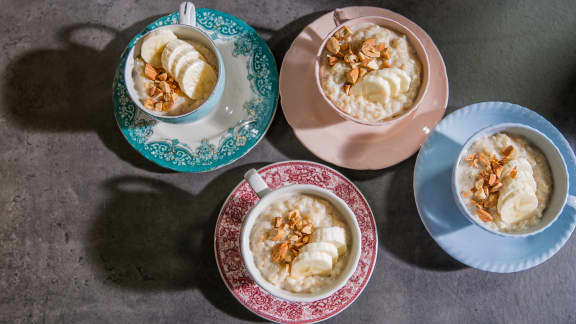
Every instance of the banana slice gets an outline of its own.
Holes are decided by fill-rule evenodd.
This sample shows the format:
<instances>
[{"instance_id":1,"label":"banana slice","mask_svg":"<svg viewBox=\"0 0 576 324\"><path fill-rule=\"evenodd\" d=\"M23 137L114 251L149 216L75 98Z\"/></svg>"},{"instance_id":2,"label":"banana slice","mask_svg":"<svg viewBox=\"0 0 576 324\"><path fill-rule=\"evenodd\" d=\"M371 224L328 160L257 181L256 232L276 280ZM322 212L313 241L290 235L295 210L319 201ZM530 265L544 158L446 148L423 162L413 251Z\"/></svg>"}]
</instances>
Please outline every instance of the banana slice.
<instances>
[{"instance_id":1,"label":"banana slice","mask_svg":"<svg viewBox=\"0 0 576 324\"><path fill-rule=\"evenodd\" d=\"M515 191L498 200L498 209L502 220L507 223L511 224L525 219L531 215L534 210L538 207L538 200L536 195L532 192L520 191Z\"/></svg>"},{"instance_id":2,"label":"banana slice","mask_svg":"<svg viewBox=\"0 0 576 324\"><path fill-rule=\"evenodd\" d=\"M330 275L332 271L332 258L329 254L322 252L312 252L308 252L300 253L295 259L291 267L291 276L297 278L305 276L320 275Z\"/></svg>"},{"instance_id":3,"label":"banana slice","mask_svg":"<svg viewBox=\"0 0 576 324\"><path fill-rule=\"evenodd\" d=\"M181 57L182 54L186 54L191 49L193 49L192 45L182 40L178 39L174 39L167 43L162 53L161 60L162 65L163 69L172 73L172 69L177 58Z\"/></svg>"},{"instance_id":4,"label":"banana slice","mask_svg":"<svg viewBox=\"0 0 576 324\"><path fill-rule=\"evenodd\" d=\"M324 242L334 244L338 250L339 254L343 254L346 250L346 237L344 228L340 227L332 226L334 227L324 227L316 229L313 234L313 238L312 242Z\"/></svg>"},{"instance_id":5,"label":"banana slice","mask_svg":"<svg viewBox=\"0 0 576 324\"><path fill-rule=\"evenodd\" d=\"M400 90L401 92L405 92L409 90L411 82L411 78L408 74L408 73L401 69L396 68L392 68L389 70L392 70L395 75L399 77L401 81L400 84Z\"/></svg>"},{"instance_id":6,"label":"banana slice","mask_svg":"<svg viewBox=\"0 0 576 324\"><path fill-rule=\"evenodd\" d=\"M369 100L373 102L377 102L382 104L386 104L390 97L391 91L391 87L388 81L382 78L376 73L378 71L374 71L367 74L358 82L351 87L350 93L355 96L362 96Z\"/></svg>"},{"instance_id":7,"label":"banana slice","mask_svg":"<svg viewBox=\"0 0 576 324\"><path fill-rule=\"evenodd\" d=\"M179 75L184 71L187 66L198 60L206 61L206 59L202 56L200 52L193 47L189 43L190 47L188 47L175 58L171 68L169 71L171 72L175 79L179 80Z\"/></svg>"},{"instance_id":8,"label":"banana slice","mask_svg":"<svg viewBox=\"0 0 576 324\"><path fill-rule=\"evenodd\" d=\"M180 75L179 84L185 95L192 99L204 99L211 93L217 81L218 76L214 69L209 64L202 60L196 60L186 66Z\"/></svg>"},{"instance_id":9,"label":"banana slice","mask_svg":"<svg viewBox=\"0 0 576 324\"><path fill-rule=\"evenodd\" d=\"M334 244L326 242L312 242L307 244L302 248L300 252L302 253L307 252L321 252L325 253L329 255L333 258L334 263L337 259L339 255L338 250Z\"/></svg>"},{"instance_id":10,"label":"banana slice","mask_svg":"<svg viewBox=\"0 0 576 324\"><path fill-rule=\"evenodd\" d=\"M526 158L521 157L510 161L504 165L502 172L502 174L504 177L515 168L517 168L516 169L518 173L523 172L527 172L532 178L533 170L531 165Z\"/></svg>"},{"instance_id":11,"label":"banana slice","mask_svg":"<svg viewBox=\"0 0 576 324\"><path fill-rule=\"evenodd\" d=\"M162 53L166 45L171 41L177 39L177 36L173 32L166 30L158 30L150 32L142 42L141 51L141 56L144 61L150 64L155 67L162 67Z\"/></svg>"}]
</instances>

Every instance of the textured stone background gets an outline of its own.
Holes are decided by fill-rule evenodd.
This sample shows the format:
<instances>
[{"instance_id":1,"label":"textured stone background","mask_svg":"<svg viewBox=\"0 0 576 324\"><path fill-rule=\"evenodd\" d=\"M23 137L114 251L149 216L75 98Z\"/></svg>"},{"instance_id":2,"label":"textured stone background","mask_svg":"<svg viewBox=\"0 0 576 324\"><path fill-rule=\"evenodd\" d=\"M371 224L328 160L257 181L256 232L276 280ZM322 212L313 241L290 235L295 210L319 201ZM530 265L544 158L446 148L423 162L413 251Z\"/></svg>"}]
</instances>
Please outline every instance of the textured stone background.
<instances>
[{"instance_id":1,"label":"textured stone background","mask_svg":"<svg viewBox=\"0 0 576 324\"><path fill-rule=\"evenodd\" d=\"M179 1L64 1L0 1L0 24L0 323L114 323L241 322L260 321L229 295L216 270L212 247L214 222L222 202L247 169L286 159L316 159L295 139L280 110L265 139L243 159L221 170L204 174L176 174L158 168L139 156L123 139L113 120L111 101L112 76L121 51L130 38L155 18L177 8ZM325 11L354 3L386 7L408 16L428 31L439 47L446 61L450 82L449 112L473 102L493 100L509 101L530 107L554 122L574 145L576 140L576 2L572 1L323 1L218 1L198 1L198 7L207 6L234 14L254 26L269 43L279 62L294 37L306 24ZM353 180L366 195L376 215L381 243L376 267L371 281L356 303L329 322L418 323L530 323L576 322L576 242L573 238L553 259L535 269L515 274L491 274L464 267L447 256L427 234L417 215L411 186L414 157L394 167L375 172L342 171Z\"/></svg>"}]
</instances>

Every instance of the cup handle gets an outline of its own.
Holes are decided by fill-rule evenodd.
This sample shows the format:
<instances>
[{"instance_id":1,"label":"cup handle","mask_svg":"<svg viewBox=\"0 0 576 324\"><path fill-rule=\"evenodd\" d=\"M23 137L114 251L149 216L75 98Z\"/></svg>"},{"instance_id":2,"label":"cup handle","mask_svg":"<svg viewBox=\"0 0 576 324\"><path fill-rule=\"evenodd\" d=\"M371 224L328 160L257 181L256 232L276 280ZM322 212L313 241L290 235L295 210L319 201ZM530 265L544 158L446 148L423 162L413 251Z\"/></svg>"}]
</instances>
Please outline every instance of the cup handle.
<instances>
[{"instance_id":1,"label":"cup handle","mask_svg":"<svg viewBox=\"0 0 576 324\"><path fill-rule=\"evenodd\" d=\"M266 195L271 192L271 190L264 181L255 169L251 169L245 173L244 177L252 189L253 190L255 191L259 198L263 198Z\"/></svg>"},{"instance_id":2,"label":"cup handle","mask_svg":"<svg viewBox=\"0 0 576 324\"><path fill-rule=\"evenodd\" d=\"M570 195L568 195L566 204L571 207L575 209L576 209L576 196Z\"/></svg>"},{"instance_id":3,"label":"cup handle","mask_svg":"<svg viewBox=\"0 0 576 324\"><path fill-rule=\"evenodd\" d=\"M338 26L353 18L348 16L347 16L344 10L342 9L335 9L333 12L333 20L335 25Z\"/></svg>"},{"instance_id":4,"label":"cup handle","mask_svg":"<svg viewBox=\"0 0 576 324\"><path fill-rule=\"evenodd\" d=\"M196 25L196 11L195 6L192 2L188 1L187 1L180 3L179 14L179 24L188 25L195 27Z\"/></svg>"}]
</instances>

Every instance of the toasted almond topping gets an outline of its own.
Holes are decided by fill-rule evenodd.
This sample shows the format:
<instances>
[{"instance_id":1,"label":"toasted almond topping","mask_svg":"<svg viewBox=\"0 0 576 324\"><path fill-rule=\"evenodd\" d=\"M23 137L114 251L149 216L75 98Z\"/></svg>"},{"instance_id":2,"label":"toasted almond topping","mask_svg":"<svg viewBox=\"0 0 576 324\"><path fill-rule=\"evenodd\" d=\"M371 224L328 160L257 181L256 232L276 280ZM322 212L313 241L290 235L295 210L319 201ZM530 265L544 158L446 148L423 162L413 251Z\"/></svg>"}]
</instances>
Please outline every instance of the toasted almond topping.
<instances>
[{"instance_id":1,"label":"toasted almond topping","mask_svg":"<svg viewBox=\"0 0 576 324\"><path fill-rule=\"evenodd\" d=\"M503 185L502 183L498 183L493 187L492 187L490 191L493 192L498 192L501 188Z\"/></svg>"},{"instance_id":2,"label":"toasted almond topping","mask_svg":"<svg viewBox=\"0 0 576 324\"><path fill-rule=\"evenodd\" d=\"M461 194L462 196L466 198L471 196L473 194L469 191L463 191Z\"/></svg>"},{"instance_id":3,"label":"toasted almond topping","mask_svg":"<svg viewBox=\"0 0 576 324\"><path fill-rule=\"evenodd\" d=\"M155 102L154 109L154 110L159 112L163 111L163 104L161 102L157 102L156 104Z\"/></svg>"},{"instance_id":4,"label":"toasted almond topping","mask_svg":"<svg viewBox=\"0 0 576 324\"><path fill-rule=\"evenodd\" d=\"M477 200L481 201L485 199L486 199L486 194L483 189L482 187L481 189L479 189L475 192L474 196Z\"/></svg>"},{"instance_id":5,"label":"toasted almond topping","mask_svg":"<svg viewBox=\"0 0 576 324\"><path fill-rule=\"evenodd\" d=\"M291 235L287 238L291 241L296 241L300 238L296 235Z\"/></svg>"},{"instance_id":6,"label":"toasted almond topping","mask_svg":"<svg viewBox=\"0 0 576 324\"><path fill-rule=\"evenodd\" d=\"M165 93L169 93L171 92L171 88L167 81L161 81L159 85L160 89Z\"/></svg>"},{"instance_id":7,"label":"toasted almond topping","mask_svg":"<svg viewBox=\"0 0 576 324\"><path fill-rule=\"evenodd\" d=\"M311 237L310 235L307 235L303 237L302 240L303 243L307 243L309 242Z\"/></svg>"},{"instance_id":8,"label":"toasted almond topping","mask_svg":"<svg viewBox=\"0 0 576 324\"><path fill-rule=\"evenodd\" d=\"M361 79L367 72L368 71L364 68L360 68L359 71L360 71L359 76Z\"/></svg>"},{"instance_id":9,"label":"toasted almond topping","mask_svg":"<svg viewBox=\"0 0 576 324\"><path fill-rule=\"evenodd\" d=\"M516 178L517 174L517 168L515 167L510 171L509 175L512 179Z\"/></svg>"},{"instance_id":10,"label":"toasted almond topping","mask_svg":"<svg viewBox=\"0 0 576 324\"><path fill-rule=\"evenodd\" d=\"M151 97L152 97L156 94L157 90L158 89L154 86L152 86L147 89L147 94Z\"/></svg>"},{"instance_id":11,"label":"toasted almond topping","mask_svg":"<svg viewBox=\"0 0 576 324\"><path fill-rule=\"evenodd\" d=\"M326 47L328 51L334 54L338 54L340 51L340 45L339 41L335 37L331 37L327 42Z\"/></svg>"},{"instance_id":12,"label":"toasted almond topping","mask_svg":"<svg viewBox=\"0 0 576 324\"><path fill-rule=\"evenodd\" d=\"M155 80L158 73L156 69L151 65L147 63L146 62L144 72L145 76L151 80Z\"/></svg>"},{"instance_id":13,"label":"toasted almond topping","mask_svg":"<svg viewBox=\"0 0 576 324\"><path fill-rule=\"evenodd\" d=\"M338 61L338 58L334 56L328 56L328 61L330 66L331 66L335 65Z\"/></svg>"},{"instance_id":14,"label":"toasted almond topping","mask_svg":"<svg viewBox=\"0 0 576 324\"><path fill-rule=\"evenodd\" d=\"M504 149L501 151L501 154L505 157L507 157L511 155L514 150L514 147L511 145L508 146Z\"/></svg>"},{"instance_id":15,"label":"toasted almond topping","mask_svg":"<svg viewBox=\"0 0 576 324\"><path fill-rule=\"evenodd\" d=\"M473 153L468 156L463 159L466 161L472 161L477 158L477 153Z\"/></svg>"},{"instance_id":16,"label":"toasted almond topping","mask_svg":"<svg viewBox=\"0 0 576 324\"><path fill-rule=\"evenodd\" d=\"M391 65L386 61L385 61L383 62L382 63L382 67L385 68L390 68L393 66Z\"/></svg>"},{"instance_id":17,"label":"toasted almond topping","mask_svg":"<svg viewBox=\"0 0 576 324\"><path fill-rule=\"evenodd\" d=\"M389 49L390 48L384 48L386 49L381 50L381 55L384 60L389 60L391 57L391 53Z\"/></svg>"},{"instance_id":18,"label":"toasted almond topping","mask_svg":"<svg viewBox=\"0 0 576 324\"><path fill-rule=\"evenodd\" d=\"M496 182L497 178L496 174L490 174L489 178L488 183L490 186L494 186L494 185Z\"/></svg>"},{"instance_id":19,"label":"toasted almond topping","mask_svg":"<svg viewBox=\"0 0 576 324\"><path fill-rule=\"evenodd\" d=\"M289 246L288 242L283 242L281 243L276 245L273 250L272 253L272 261L275 263L279 263L286 255L288 251Z\"/></svg>"},{"instance_id":20,"label":"toasted almond topping","mask_svg":"<svg viewBox=\"0 0 576 324\"><path fill-rule=\"evenodd\" d=\"M475 186L474 187L478 190L482 189L482 188L484 184L484 180L485 179L481 178L479 179L475 182Z\"/></svg>"},{"instance_id":21,"label":"toasted almond topping","mask_svg":"<svg viewBox=\"0 0 576 324\"><path fill-rule=\"evenodd\" d=\"M487 156L482 153L480 153L478 158L481 163L485 166L490 166L490 163L487 157Z\"/></svg>"},{"instance_id":22,"label":"toasted almond topping","mask_svg":"<svg viewBox=\"0 0 576 324\"><path fill-rule=\"evenodd\" d=\"M168 73L160 73L157 77L158 80L163 81L167 80L168 75L166 74Z\"/></svg>"},{"instance_id":23,"label":"toasted almond topping","mask_svg":"<svg viewBox=\"0 0 576 324\"><path fill-rule=\"evenodd\" d=\"M347 81L352 84L354 84L357 82L359 75L359 69L357 68L355 68L353 69L347 73L346 78L347 76Z\"/></svg>"},{"instance_id":24,"label":"toasted almond topping","mask_svg":"<svg viewBox=\"0 0 576 324\"><path fill-rule=\"evenodd\" d=\"M275 228L279 228L282 224L282 217L275 217L273 221L274 225Z\"/></svg>"},{"instance_id":25,"label":"toasted almond topping","mask_svg":"<svg viewBox=\"0 0 576 324\"><path fill-rule=\"evenodd\" d=\"M345 62L350 64L351 63L356 63L358 60L358 56L357 56L354 54L347 54L349 55L345 55L344 60Z\"/></svg>"},{"instance_id":26,"label":"toasted almond topping","mask_svg":"<svg viewBox=\"0 0 576 324\"><path fill-rule=\"evenodd\" d=\"M350 90L351 86L350 84L345 84L344 86L344 90L347 95L349 95Z\"/></svg>"},{"instance_id":27,"label":"toasted almond topping","mask_svg":"<svg viewBox=\"0 0 576 324\"><path fill-rule=\"evenodd\" d=\"M301 223L301 218L300 211L297 209L295 209L290 212L288 216L288 219L290 226L295 226Z\"/></svg>"},{"instance_id":28,"label":"toasted almond topping","mask_svg":"<svg viewBox=\"0 0 576 324\"><path fill-rule=\"evenodd\" d=\"M488 196L490 192L490 191L488 186L484 186L483 189L486 196Z\"/></svg>"},{"instance_id":29,"label":"toasted almond topping","mask_svg":"<svg viewBox=\"0 0 576 324\"><path fill-rule=\"evenodd\" d=\"M475 168L479 168L478 159L474 159L472 162L472 164Z\"/></svg>"},{"instance_id":30,"label":"toasted almond topping","mask_svg":"<svg viewBox=\"0 0 576 324\"><path fill-rule=\"evenodd\" d=\"M151 98L147 98L144 102L144 106L147 108L152 109L154 109L155 101Z\"/></svg>"},{"instance_id":31,"label":"toasted almond topping","mask_svg":"<svg viewBox=\"0 0 576 324\"><path fill-rule=\"evenodd\" d=\"M272 229L269 236L269 239L273 241L278 241L282 239L284 235L285 232L284 229L280 228L274 228L276 229Z\"/></svg>"},{"instance_id":32,"label":"toasted almond topping","mask_svg":"<svg viewBox=\"0 0 576 324\"><path fill-rule=\"evenodd\" d=\"M311 225L307 225L303 227L301 231L303 232L301 233L307 234L311 234L312 232L312 227Z\"/></svg>"},{"instance_id":33,"label":"toasted almond topping","mask_svg":"<svg viewBox=\"0 0 576 324\"><path fill-rule=\"evenodd\" d=\"M496 176L499 178L501 178L502 174L503 168L502 166L497 166L499 167L496 167L494 171L495 171Z\"/></svg>"},{"instance_id":34,"label":"toasted almond topping","mask_svg":"<svg viewBox=\"0 0 576 324\"><path fill-rule=\"evenodd\" d=\"M381 52L385 49L386 49L386 47L385 43L380 43L376 45L376 49Z\"/></svg>"},{"instance_id":35,"label":"toasted almond topping","mask_svg":"<svg viewBox=\"0 0 576 324\"><path fill-rule=\"evenodd\" d=\"M480 219L484 222L492 222L493 220L493 219L492 215L483 209L478 208L477 213Z\"/></svg>"},{"instance_id":36,"label":"toasted almond topping","mask_svg":"<svg viewBox=\"0 0 576 324\"><path fill-rule=\"evenodd\" d=\"M341 28L333 35L339 39L343 39L351 35L351 31L349 27L347 26L345 26Z\"/></svg>"},{"instance_id":37,"label":"toasted almond topping","mask_svg":"<svg viewBox=\"0 0 576 324\"><path fill-rule=\"evenodd\" d=\"M286 254L284 258L284 260L285 262L290 263L292 260L292 256L290 254Z\"/></svg>"}]
</instances>

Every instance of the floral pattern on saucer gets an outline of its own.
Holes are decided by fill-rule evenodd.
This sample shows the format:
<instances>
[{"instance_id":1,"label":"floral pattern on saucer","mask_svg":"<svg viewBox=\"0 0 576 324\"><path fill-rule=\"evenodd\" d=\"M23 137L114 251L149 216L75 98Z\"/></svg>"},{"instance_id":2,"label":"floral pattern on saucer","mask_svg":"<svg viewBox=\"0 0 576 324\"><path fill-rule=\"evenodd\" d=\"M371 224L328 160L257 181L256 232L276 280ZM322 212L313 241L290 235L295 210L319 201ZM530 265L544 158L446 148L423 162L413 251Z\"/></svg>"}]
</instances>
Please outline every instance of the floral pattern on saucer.
<instances>
[{"instance_id":1,"label":"floral pattern on saucer","mask_svg":"<svg viewBox=\"0 0 576 324\"><path fill-rule=\"evenodd\" d=\"M251 27L241 20L225 13L209 9L202 8L196 10L197 26L208 33L212 39L225 43L233 42L233 57L240 62L246 61L247 81L250 85L251 94L248 99L241 104L245 116L232 127L225 129L218 138L206 138L192 145L183 142L177 138L168 138L160 140L149 141L159 122L141 113L128 95L124 80L123 72L128 52L145 33L158 27L178 23L178 13L173 13L157 20L136 36L129 44L122 56L120 64L116 71L113 89L113 101L115 117L122 132L130 144L145 157L161 166L183 172L200 172L213 170L233 162L242 157L259 142L269 127L275 113L278 96L278 77L274 57L266 44Z\"/></svg>"},{"instance_id":2,"label":"floral pattern on saucer","mask_svg":"<svg viewBox=\"0 0 576 324\"><path fill-rule=\"evenodd\" d=\"M329 190L344 200L355 213L362 235L362 248L361 257L355 272L343 288L327 298L311 303L290 302L273 296L261 288L254 282L243 263L240 248L240 236L243 219L252 207L258 201L258 197L245 181L241 182L228 197L220 212L215 231L215 248L216 258L221 275L228 288L240 303L259 316L275 322L290 323L313 323L327 319L341 312L353 302L363 290L371 276L377 255L378 243L376 227L373 215L367 201L355 185L338 172L320 164L302 161L290 161L272 164L258 171L269 187L273 189L291 184L313 184Z\"/></svg>"}]
</instances>

